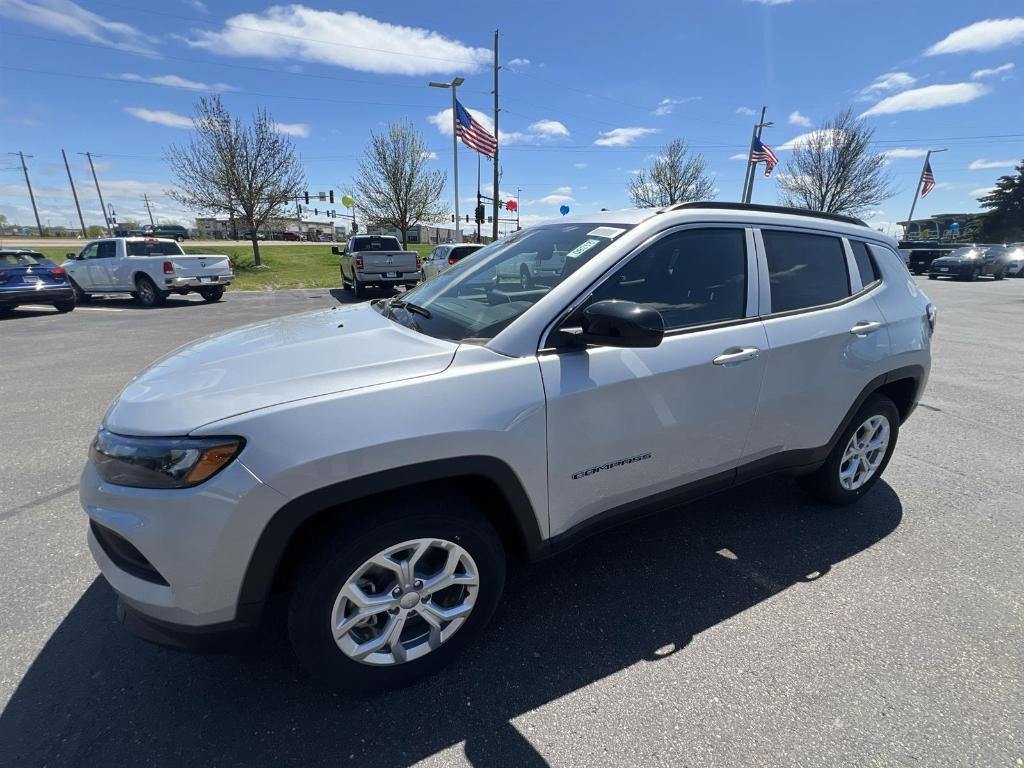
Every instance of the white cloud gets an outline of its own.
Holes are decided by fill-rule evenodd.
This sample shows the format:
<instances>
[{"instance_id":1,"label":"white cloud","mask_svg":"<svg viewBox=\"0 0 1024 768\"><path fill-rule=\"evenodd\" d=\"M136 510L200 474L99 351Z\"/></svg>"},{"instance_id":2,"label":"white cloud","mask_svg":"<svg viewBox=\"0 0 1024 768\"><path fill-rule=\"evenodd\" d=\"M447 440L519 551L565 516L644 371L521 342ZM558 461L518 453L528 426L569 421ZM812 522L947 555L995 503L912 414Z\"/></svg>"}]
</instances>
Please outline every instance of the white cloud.
<instances>
[{"instance_id":1,"label":"white cloud","mask_svg":"<svg viewBox=\"0 0 1024 768\"><path fill-rule=\"evenodd\" d=\"M784 151L793 149L802 146L815 137L822 136L830 140L835 129L817 129L797 136L774 149L777 151Z\"/></svg>"},{"instance_id":2,"label":"white cloud","mask_svg":"<svg viewBox=\"0 0 1024 768\"><path fill-rule=\"evenodd\" d=\"M467 46L428 29L395 25L353 12L322 11L298 4L283 6L273 6L260 13L243 13L228 19L220 31L196 30L194 39L185 40L189 45L227 56L309 61L380 74L420 75L434 73L473 73L487 66L492 56L490 49Z\"/></svg>"},{"instance_id":3,"label":"white cloud","mask_svg":"<svg viewBox=\"0 0 1024 768\"><path fill-rule=\"evenodd\" d=\"M666 116L673 113L676 106L692 101L698 100L702 97L688 97L681 99L663 98L652 113L657 116Z\"/></svg>"},{"instance_id":4,"label":"white cloud","mask_svg":"<svg viewBox=\"0 0 1024 768\"><path fill-rule=\"evenodd\" d=\"M542 119L530 125L528 130L543 137L553 138L568 137L570 133L566 126L559 121L550 119Z\"/></svg>"},{"instance_id":5,"label":"white cloud","mask_svg":"<svg viewBox=\"0 0 1024 768\"><path fill-rule=\"evenodd\" d=\"M1002 19L989 19L977 22L952 32L945 38L927 49L925 55L934 55L975 51L990 51L1006 45L1015 44L1024 41L1024 17Z\"/></svg>"},{"instance_id":6,"label":"white cloud","mask_svg":"<svg viewBox=\"0 0 1024 768\"><path fill-rule=\"evenodd\" d=\"M588 166L588 164L584 162L576 162L578 163L574 163L574 167L578 169L586 169Z\"/></svg>"},{"instance_id":7,"label":"white cloud","mask_svg":"<svg viewBox=\"0 0 1024 768\"><path fill-rule=\"evenodd\" d=\"M756 116L757 112L754 110L745 106L741 106L736 109L734 113L747 116Z\"/></svg>"},{"instance_id":8,"label":"white cloud","mask_svg":"<svg viewBox=\"0 0 1024 768\"><path fill-rule=\"evenodd\" d=\"M195 10L203 14L208 14L209 11L205 3L201 0L185 0L185 4L188 5Z\"/></svg>"},{"instance_id":9,"label":"white cloud","mask_svg":"<svg viewBox=\"0 0 1024 768\"><path fill-rule=\"evenodd\" d=\"M513 58L505 64L505 69L512 72L519 72L525 70L531 65L531 61L526 58Z\"/></svg>"},{"instance_id":10,"label":"white cloud","mask_svg":"<svg viewBox=\"0 0 1024 768\"><path fill-rule=\"evenodd\" d=\"M70 0L0 0L0 15L67 35L88 40L102 45L149 55L157 55L144 43L154 43L154 39L129 24L108 19L85 9Z\"/></svg>"},{"instance_id":11,"label":"white cloud","mask_svg":"<svg viewBox=\"0 0 1024 768\"><path fill-rule=\"evenodd\" d=\"M310 135L310 127L306 124L301 123L291 124L275 122L273 127L280 133L291 136L306 138Z\"/></svg>"},{"instance_id":12,"label":"white cloud","mask_svg":"<svg viewBox=\"0 0 1024 768\"><path fill-rule=\"evenodd\" d=\"M422 153L423 158L427 160L438 160L438 154L433 151L426 151Z\"/></svg>"},{"instance_id":13,"label":"white cloud","mask_svg":"<svg viewBox=\"0 0 1024 768\"><path fill-rule=\"evenodd\" d=\"M920 111L967 103L972 101L988 93L990 89L982 84L964 82L929 86L905 91L883 99L860 115L860 117L875 115L892 114L910 111Z\"/></svg>"},{"instance_id":14,"label":"white cloud","mask_svg":"<svg viewBox=\"0 0 1024 768\"><path fill-rule=\"evenodd\" d=\"M981 187L974 189L969 192L970 196L976 198L987 196L993 192L995 188L993 185L988 187Z\"/></svg>"},{"instance_id":15,"label":"white cloud","mask_svg":"<svg viewBox=\"0 0 1024 768\"><path fill-rule=\"evenodd\" d=\"M189 90L208 91L227 91L236 90L233 86L223 83L207 83L191 80L174 75L144 76L132 73L122 73L119 78L126 81L150 83Z\"/></svg>"},{"instance_id":16,"label":"white cloud","mask_svg":"<svg viewBox=\"0 0 1024 768\"><path fill-rule=\"evenodd\" d=\"M748 153L736 153L728 158L731 160L748 160L749 158Z\"/></svg>"},{"instance_id":17,"label":"white cloud","mask_svg":"<svg viewBox=\"0 0 1024 768\"><path fill-rule=\"evenodd\" d=\"M976 80L999 75L1005 75L1015 68L1014 63L1008 63L992 68L985 68L974 71L971 74L971 78Z\"/></svg>"},{"instance_id":18,"label":"white cloud","mask_svg":"<svg viewBox=\"0 0 1024 768\"><path fill-rule=\"evenodd\" d=\"M139 119L147 122L154 123L168 127L187 129L193 128L193 121L191 117L186 116L163 110L156 110L140 107L125 107L124 111Z\"/></svg>"},{"instance_id":19,"label":"white cloud","mask_svg":"<svg viewBox=\"0 0 1024 768\"><path fill-rule=\"evenodd\" d=\"M538 199L526 201L526 205L533 205L537 204L546 205L558 205L577 202L572 193L573 191L571 186L562 186L555 189L550 193Z\"/></svg>"},{"instance_id":20,"label":"white cloud","mask_svg":"<svg viewBox=\"0 0 1024 768\"><path fill-rule=\"evenodd\" d=\"M983 159L979 159L971 162L968 167L969 170L998 169L1012 169L1017 165L1018 161L1014 160L997 160L991 161Z\"/></svg>"},{"instance_id":21,"label":"white cloud","mask_svg":"<svg viewBox=\"0 0 1024 768\"><path fill-rule=\"evenodd\" d=\"M645 135L657 133L659 129L640 127L624 127L612 129L611 131L600 132L600 137L593 143L598 146L626 146L630 145L637 139Z\"/></svg>"},{"instance_id":22,"label":"white cloud","mask_svg":"<svg viewBox=\"0 0 1024 768\"><path fill-rule=\"evenodd\" d=\"M869 98L874 97L886 92L904 90L911 87L916 84L918 79L905 72L890 72L879 76L871 83L863 88L860 92L861 96Z\"/></svg>"},{"instance_id":23,"label":"white cloud","mask_svg":"<svg viewBox=\"0 0 1024 768\"><path fill-rule=\"evenodd\" d=\"M920 148L904 148L894 148L880 153L889 159L912 158L924 157L929 150Z\"/></svg>"},{"instance_id":24,"label":"white cloud","mask_svg":"<svg viewBox=\"0 0 1024 768\"><path fill-rule=\"evenodd\" d=\"M804 127L811 127L812 121L807 117L803 115L798 111L791 112L788 118L788 124Z\"/></svg>"},{"instance_id":25,"label":"white cloud","mask_svg":"<svg viewBox=\"0 0 1024 768\"><path fill-rule=\"evenodd\" d=\"M744 0L747 2L752 2L766 6L773 6L787 4L793 1L791 0Z\"/></svg>"}]
</instances>

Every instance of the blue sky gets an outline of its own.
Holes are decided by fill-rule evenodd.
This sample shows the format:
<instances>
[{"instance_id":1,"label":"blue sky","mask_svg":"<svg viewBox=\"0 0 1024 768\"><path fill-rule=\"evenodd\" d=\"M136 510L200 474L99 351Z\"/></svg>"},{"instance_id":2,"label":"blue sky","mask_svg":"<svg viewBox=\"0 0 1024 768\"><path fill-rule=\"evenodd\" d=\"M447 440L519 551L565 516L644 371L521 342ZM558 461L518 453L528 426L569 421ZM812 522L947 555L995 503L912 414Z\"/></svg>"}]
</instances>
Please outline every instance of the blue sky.
<instances>
[{"instance_id":1,"label":"blue sky","mask_svg":"<svg viewBox=\"0 0 1024 768\"><path fill-rule=\"evenodd\" d=\"M59 151L67 150L88 223L100 223L99 205L81 151L94 152L104 195L123 219L147 220L141 196L149 193L158 219L191 220L163 192L170 186L162 148L188 139L191 106L198 94L215 89L240 114L264 105L298 145L312 191L347 186L370 132L400 118L413 120L436 157L430 161L451 172L449 93L427 87L428 80L464 76L463 105L490 114L492 30L501 28L502 193L519 195L525 223L557 216L562 203L576 212L627 206L626 181L672 138L682 137L707 158L722 200L738 199L754 111L765 105L775 125L763 134L785 167L791 145L825 118L850 105L876 128L877 149L888 152L899 193L869 217L883 229L907 215L925 148L950 148L932 160L938 187L918 205L917 214L977 210L975 198L1024 156L1024 6L1003 0L913 2L833 0L707 0L703 2L564 3L313 3L276 6L251 0L163 0L159 3L97 0L0 0L0 151L26 151L43 223L74 225L76 217ZM0 214L26 225L32 216L16 156L0 162ZM461 148L461 198L468 202L475 193L475 153ZM759 175L753 200L776 203L776 179Z\"/></svg>"}]
</instances>

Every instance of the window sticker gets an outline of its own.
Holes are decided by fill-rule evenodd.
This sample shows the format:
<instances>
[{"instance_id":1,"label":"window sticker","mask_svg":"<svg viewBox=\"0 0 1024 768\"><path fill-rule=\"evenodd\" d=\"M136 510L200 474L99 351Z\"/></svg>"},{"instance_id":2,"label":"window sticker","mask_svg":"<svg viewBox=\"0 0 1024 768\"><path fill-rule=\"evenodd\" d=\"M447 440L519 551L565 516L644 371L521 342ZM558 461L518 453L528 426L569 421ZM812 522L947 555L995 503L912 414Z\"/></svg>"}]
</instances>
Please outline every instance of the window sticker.
<instances>
[{"instance_id":1,"label":"window sticker","mask_svg":"<svg viewBox=\"0 0 1024 768\"><path fill-rule=\"evenodd\" d=\"M600 241L596 239L589 239L584 241L571 251L566 254L565 258L568 259L578 257L598 244Z\"/></svg>"},{"instance_id":2,"label":"window sticker","mask_svg":"<svg viewBox=\"0 0 1024 768\"><path fill-rule=\"evenodd\" d=\"M587 233L589 237L604 237L609 239L613 239L626 231L625 229L607 226L601 226Z\"/></svg>"}]
</instances>

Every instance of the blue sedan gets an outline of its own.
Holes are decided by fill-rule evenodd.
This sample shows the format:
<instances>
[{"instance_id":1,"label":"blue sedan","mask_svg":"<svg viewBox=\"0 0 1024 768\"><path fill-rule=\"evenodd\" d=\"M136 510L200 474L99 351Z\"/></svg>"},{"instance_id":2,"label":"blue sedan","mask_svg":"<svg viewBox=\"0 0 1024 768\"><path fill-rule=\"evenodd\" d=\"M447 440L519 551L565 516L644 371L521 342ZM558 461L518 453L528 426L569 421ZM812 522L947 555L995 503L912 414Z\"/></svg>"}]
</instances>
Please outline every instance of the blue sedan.
<instances>
[{"instance_id":1,"label":"blue sedan","mask_svg":"<svg viewBox=\"0 0 1024 768\"><path fill-rule=\"evenodd\" d=\"M72 311L76 304L74 291L63 268L57 265L39 253L27 250L0 249L0 314L22 304L52 304L61 314Z\"/></svg>"}]
</instances>

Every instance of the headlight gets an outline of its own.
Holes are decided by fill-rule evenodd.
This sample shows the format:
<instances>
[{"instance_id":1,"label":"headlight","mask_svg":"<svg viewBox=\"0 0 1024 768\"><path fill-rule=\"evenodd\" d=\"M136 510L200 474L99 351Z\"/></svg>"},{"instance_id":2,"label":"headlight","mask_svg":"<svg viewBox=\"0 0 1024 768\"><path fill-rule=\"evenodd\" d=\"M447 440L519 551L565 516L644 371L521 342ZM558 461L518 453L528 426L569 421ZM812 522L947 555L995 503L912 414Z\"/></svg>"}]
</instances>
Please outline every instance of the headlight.
<instances>
[{"instance_id":1,"label":"headlight","mask_svg":"<svg viewBox=\"0 0 1024 768\"><path fill-rule=\"evenodd\" d=\"M100 429L90 448L90 458L105 481L118 485L143 488L185 488L194 486L207 480L229 464L244 446L244 439L233 437L194 438L157 438L124 436Z\"/></svg>"}]
</instances>

